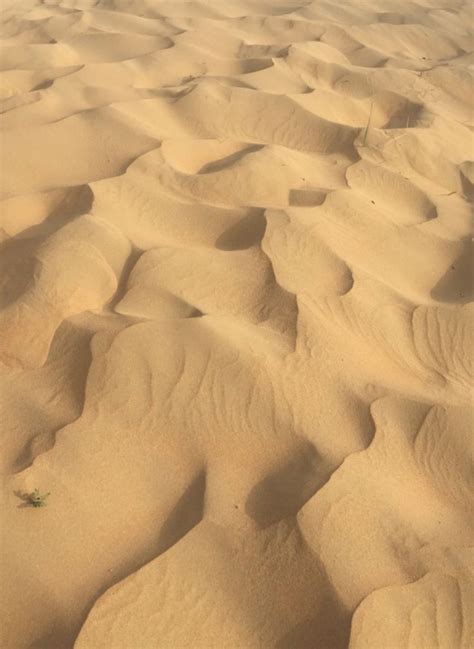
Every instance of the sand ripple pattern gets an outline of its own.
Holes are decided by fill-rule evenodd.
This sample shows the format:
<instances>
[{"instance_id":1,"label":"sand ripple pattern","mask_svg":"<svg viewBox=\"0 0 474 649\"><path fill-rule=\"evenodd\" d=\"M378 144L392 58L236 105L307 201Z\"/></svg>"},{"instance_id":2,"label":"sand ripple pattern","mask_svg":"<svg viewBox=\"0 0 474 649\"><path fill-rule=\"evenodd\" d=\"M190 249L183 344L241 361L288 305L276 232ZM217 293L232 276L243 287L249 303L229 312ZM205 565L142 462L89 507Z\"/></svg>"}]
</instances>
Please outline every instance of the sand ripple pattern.
<instances>
[{"instance_id":1,"label":"sand ripple pattern","mask_svg":"<svg viewBox=\"0 0 474 649\"><path fill-rule=\"evenodd\" d=\"M3 648L12 649L466 649L474 645L473 601L472 444L473 255L471 202L473 195L472 6L458 0L6 0L1 25L0 369L5 543L2 552ZM51 492L49 506L38 512L24 507L21 498L36 487Z\"/></svg>"}]
</instances>

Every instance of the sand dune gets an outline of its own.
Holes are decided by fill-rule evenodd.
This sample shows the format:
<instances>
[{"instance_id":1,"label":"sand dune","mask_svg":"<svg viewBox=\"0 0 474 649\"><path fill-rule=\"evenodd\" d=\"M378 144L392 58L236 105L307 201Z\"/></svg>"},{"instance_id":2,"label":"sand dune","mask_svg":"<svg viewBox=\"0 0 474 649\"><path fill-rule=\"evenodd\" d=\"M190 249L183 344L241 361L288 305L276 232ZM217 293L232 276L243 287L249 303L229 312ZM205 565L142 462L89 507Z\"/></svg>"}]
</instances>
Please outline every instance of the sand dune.
<instances>
[{"instance_id":1,"label":"sand dune","mask_svg":"<svg viewBox=\"0 0 474 649\"><path fill-rule=\"evenodd\" d=\"M1 162L0 259L0 419L2 423L2 647L9 649L467 649L474 645L472 425L473 291L472 205L474 176L472 6L460 0L4 0L0 32ZM29 495L36 488L48 495L46 508L32 508Z\"/></svg>"}]
</instances>

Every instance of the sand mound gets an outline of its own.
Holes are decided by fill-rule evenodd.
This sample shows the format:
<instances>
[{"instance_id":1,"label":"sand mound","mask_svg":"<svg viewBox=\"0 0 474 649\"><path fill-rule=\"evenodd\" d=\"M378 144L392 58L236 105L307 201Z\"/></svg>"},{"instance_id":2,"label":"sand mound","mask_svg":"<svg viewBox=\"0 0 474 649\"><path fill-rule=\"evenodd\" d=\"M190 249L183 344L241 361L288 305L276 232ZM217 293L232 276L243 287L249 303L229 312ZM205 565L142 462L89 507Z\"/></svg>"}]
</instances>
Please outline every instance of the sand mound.
<instances>
[{"instance_id":1,"label":"sand mound","mask_svg":"<svg viewBox=\"0 0 474 649\"><path fill-rule=\"evenodd\" d=\"M474 645L472 486L473 223L472 12L468 2L364 0L5 0L1 28L0 376L2 436L2 648L13 649L467 649ZM49 495L46 508L32 508L29 495L36 488Z\"/></svg>"}]
</instances>

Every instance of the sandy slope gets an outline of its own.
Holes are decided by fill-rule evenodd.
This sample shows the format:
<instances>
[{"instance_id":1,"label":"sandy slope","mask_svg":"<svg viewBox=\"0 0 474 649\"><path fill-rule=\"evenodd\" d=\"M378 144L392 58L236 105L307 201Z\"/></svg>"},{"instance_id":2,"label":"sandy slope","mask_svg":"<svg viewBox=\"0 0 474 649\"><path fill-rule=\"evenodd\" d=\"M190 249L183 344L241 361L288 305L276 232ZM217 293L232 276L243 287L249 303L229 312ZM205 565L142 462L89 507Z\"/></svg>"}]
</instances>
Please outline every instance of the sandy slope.
<instances>
[{"instance_id":1,"label":"sandy slope","mask_svg":"<svg viewBox=\"0 0 474 649\"><path fill-rule=\"evenodd\" d=\"M9 0L4 3L0 68L2 104L0 358L3 496L2 533L2 648L7 649L465 649L474 646L472 526L472 260L470 206L474 177L470 3L453 0ZM51 492L48 507L33 510L23 499L36 487Z\"/></svg>"}]
</instances>

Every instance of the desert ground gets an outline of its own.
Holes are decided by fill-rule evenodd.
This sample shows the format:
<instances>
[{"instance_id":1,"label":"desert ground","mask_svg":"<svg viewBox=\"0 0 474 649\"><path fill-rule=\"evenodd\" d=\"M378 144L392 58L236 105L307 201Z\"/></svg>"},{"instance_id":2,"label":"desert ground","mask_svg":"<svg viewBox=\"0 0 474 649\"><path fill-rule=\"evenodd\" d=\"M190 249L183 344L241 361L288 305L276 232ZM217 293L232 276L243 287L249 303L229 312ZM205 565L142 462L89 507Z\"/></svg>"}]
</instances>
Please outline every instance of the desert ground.
<instances>
[{"instance_id":1,"label":"desert ground","mask_svg":"<svg viewBox=\"0 0 474 649\"><path fill-rule=\"evenodd\" d=\"M473 649L474 635L472 324L473 320L472 207L474 172L473 5L462 0L3 0L1 23L0 412L2 473L0 625L1 649Z\"/></svg>"}]
</instances>

